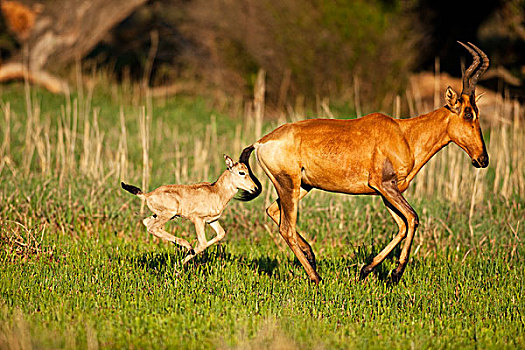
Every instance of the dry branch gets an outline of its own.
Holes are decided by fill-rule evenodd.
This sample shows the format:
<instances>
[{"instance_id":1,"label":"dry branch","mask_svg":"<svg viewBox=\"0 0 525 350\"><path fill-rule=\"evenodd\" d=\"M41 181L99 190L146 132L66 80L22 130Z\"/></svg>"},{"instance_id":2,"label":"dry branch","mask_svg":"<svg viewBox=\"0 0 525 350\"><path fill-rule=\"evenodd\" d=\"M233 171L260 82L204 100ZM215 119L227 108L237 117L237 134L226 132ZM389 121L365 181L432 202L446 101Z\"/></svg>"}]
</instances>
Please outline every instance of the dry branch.
<instances>
[{"instance_id":1,"label":"dry branch","mask_svg":"<svg viewBox=\"0 0 525 350\"><path fill-rule=\"evenodd\" d=\"M65 93L68 88L68 84L63 80L53 75L46 71L40 70L33 70L29 71L22 63L11 62L4 65L0 66L0 82L4 82L19 79L28 80L31 84L39 85L54 93Z\"/></svg>"}]
</instances>

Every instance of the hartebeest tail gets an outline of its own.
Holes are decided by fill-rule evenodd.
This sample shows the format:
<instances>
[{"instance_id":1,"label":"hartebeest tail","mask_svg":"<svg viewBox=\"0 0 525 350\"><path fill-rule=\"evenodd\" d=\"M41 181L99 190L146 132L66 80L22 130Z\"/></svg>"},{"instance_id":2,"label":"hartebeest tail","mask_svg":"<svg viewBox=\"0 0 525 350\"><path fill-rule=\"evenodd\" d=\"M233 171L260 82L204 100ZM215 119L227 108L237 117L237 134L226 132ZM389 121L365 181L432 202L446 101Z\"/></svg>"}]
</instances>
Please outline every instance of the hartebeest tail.
<instances>
[{"instance_id":1,"label":"hartebeest tail","mask_svg":"<svg viewBox=\"0 0 525 350\"><path fill-rule=\"evenodd\" d=\"M453 141L471 157L473 166L483 168L488 167L489 159L484 142L479 119L479 111L476 105L475 88L480 76L488 69L489 61L487 55L473 44L466 45L461 43L473 57L473 63L463 73L463 89L459 94L449 86L445 93L445 105L429 113L408 119L395 119L380 113L370 114L357 119L340 120L334 119L311 119L282 125L243 150L240 161L248 167L250 154L255 151L257 161L275 187L279 198L267 208L267 214L279 227L279 232L305 269L311 280L318 284L321 279L316 270L315 256L310 245L296 230L298 203L313 188L334 192L359 195L377 195L382 197L384 203L397 225L399 230L391 242L360 271L360 277L365 278L404 240L397 268L391 272L392 282L399 282L409 258L413 238L419 222L418 215L402 195L414 177L433 155ZM260 183L250 170L250 176L258 188L256 192L243 196L243 201L257 197L261 190Z\"/></svg>"},{"instance_id":2,"label":"hartebeest tail","mask_svg":"<svg viewBox=\"0 0 525 350\"><path fill-rule=\"evenodd\" d=\"M250 201L254 199L259 196L262 191L262 185L258 179L252 171L249 163L249 159L251 154L255 148L252 145L245 148L242 152L239 159L239 163L244 164L248 170L249 175L251 179L256 185L256 190L253 192L246 191L241 189L235 198L235 199L243 201Z\"/></svg>"},{"instance_id":3,"label":"hartebeest tail","mask_svg":"<svg viewBox=\"0 0 525 350\"><path fill-rule=\"evenodd\" d=\"M184 264L208 247L222 240L225 236L225 232L218 221L225 207L238 191L256 192L257 186L250 177L248 168L245 164L235 162L226 154L224 157L227 168L214 183L204 182L188 185L165 185L145 194L140 188L121 182L122 188L127 191L144 199L148 207L154 214L143 220L148 232L160 238L180 245L188 249L189 255L181 262ZM165 231L163 227L166 223L177 217L183 217L189 219L194 225L197 233L198 245L195 249L185 239L176 237ZM208 241L205 234L205 224L210 225L217 235L212 239Z\"/></svg>"}]
</instances>

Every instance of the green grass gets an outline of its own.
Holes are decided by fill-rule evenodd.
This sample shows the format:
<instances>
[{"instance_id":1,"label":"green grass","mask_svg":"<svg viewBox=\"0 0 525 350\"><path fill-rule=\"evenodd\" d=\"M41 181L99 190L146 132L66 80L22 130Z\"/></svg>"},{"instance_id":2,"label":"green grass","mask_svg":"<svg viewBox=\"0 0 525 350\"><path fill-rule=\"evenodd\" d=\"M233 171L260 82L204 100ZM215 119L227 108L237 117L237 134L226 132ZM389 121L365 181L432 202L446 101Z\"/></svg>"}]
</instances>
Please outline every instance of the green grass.
<instances>
[{"instance_id":1,"label":"green grass","mask_svg":"<svg viewBox=\"0 0 525 350\"><path fill-rule=\"evenodd\" d=\"M182 269L177 265L185 252L148 235L141 223L140 200L119 189L119 175L110 172L113 148L118 144L118 112L121 105L110 98L92 100L92 109L99 108L107 151L102 153L103 179L80 171L82 141L79 137L74 169L62 171L59 165L44 175L35 154L29 171L22 170L26 114L22 89L15 84L1 97L2 103L10 102L13 110L10 155L12 165L2 167L0 187L0 348L271 348L297 349L304 348L525 348L525 286L524 233L525 201L518 195L507 197L484 194L470 217L471 187L457 203L436 195L416 198L409 191L408 198L420 215L421 224L415 237L412 258L399 286L388 285L388 272L396 266L399 248L365 281L356 280L361 266L386 245L397 227L378 198L335 195L315 191L302 201L298 226L312 244L318 259L318 271L324 280L317 288L308 281L305 271L278 236L277 228L264 215L264 194L252 203L231 202L222 220L227 233L224 243L210 249ZM179 128L180 146L192 169L194 140L205 139L212 115L216 116L216 141L207 157L208 179L213 179L221 170L222 152L232 152L234 129L243 120L213 110L207 100L178 97L153 107L152 135L164 135L159 139L151 138L151 183L155 185L173 179L173 172L182 169L169 147L176 144L167 128ZM139 182L141 169L141 151L136 120L140 107L125 104L130 169L127 177ZM42 101L42 113L55 127L63 99L37 91L32 93ZM168 228L192 241L196 239L192 225L179 219ZM200 181L204 170L199 168L184 175L190 181ZM56 128L51 126L49 138L55 150ZM52 164L60 163L60 156L53 151ZM244 134L243 146L255 140ZM1 138L5 129L4 118L0 118Z\"/></svg>"}]
</instances>

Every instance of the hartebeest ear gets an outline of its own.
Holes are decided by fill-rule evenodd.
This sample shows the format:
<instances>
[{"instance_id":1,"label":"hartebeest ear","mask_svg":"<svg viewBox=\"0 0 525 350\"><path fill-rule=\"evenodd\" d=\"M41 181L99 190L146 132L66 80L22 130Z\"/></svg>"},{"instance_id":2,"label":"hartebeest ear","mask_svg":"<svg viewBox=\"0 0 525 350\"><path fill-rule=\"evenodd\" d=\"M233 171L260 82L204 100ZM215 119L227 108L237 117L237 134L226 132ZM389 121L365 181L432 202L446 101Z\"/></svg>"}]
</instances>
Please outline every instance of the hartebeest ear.
<instances>
[{"instance_id":1,"label":"hartebeest ear","mask_svg":"<svg viewBox=\"0 0 525 350\"><path fill-rule=\"evenodd\" d=\"M475 96L475 102L477 103L485 94L486 93L480 93L479 95Z\"/></svg>"},{"instance_id":2,"label":"hartebeest ear","mask_svg":"<svg viewBox=\"0 0 525 350\"><path fill-rule=\"evenodd\" d=\"M225 163L226 163L228 169L230 169L234 166L234 162L228 155L224 154Z\"/></svg>"},{"instance_id":3,"label":"hartebeest ear","mask_svg":"<svg viewBox=\"0 0 525 350\"><path fill-rule=\"evenodd\" d=\"M458 94L449 86L446 91L445 94L445 98L447 105L450 109L456 113L459 113L460 107L460 102L458 98Z\"/></svg>"}]
</instances>

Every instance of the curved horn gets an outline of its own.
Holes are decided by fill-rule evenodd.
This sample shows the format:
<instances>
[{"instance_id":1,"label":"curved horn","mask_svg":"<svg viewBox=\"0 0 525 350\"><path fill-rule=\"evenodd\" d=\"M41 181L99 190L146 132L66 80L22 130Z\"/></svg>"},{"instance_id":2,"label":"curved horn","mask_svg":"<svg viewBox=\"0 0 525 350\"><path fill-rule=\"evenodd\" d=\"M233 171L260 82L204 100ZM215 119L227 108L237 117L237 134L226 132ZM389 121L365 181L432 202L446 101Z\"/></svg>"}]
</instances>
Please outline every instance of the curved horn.
<instances>
[{"instance_id":1,"label":"curved horn","mask_svg":"<svg viewBox=\"0 0 525 350\"><path fill-rule=\"evenodd\" d=\"M471 47L475 49L481 58L483 63L482 64L477 71L470 81L474 89L481 75L488 69L489 65L489 59L487 55L480 49L472 43L468 42L468 43Z\"/></svg>"},{"instance_id":2,"label":"curved horn","mask_svg":"<svg viewBox=\"0 0 525 350\"><path fill-rule=\"evenodd\" d=\"M456 41L464 47L470 52L473 57L473 62L466 71L462 72L463 78L462 76L463 85L462 94L466 94L469 95L474 92L475 87L473 82L472 86L470 79L474 71L478 66L480 62L480 58L478 52L474 50L470 47L460 41Z\"/></svg>"}]
</instances>

